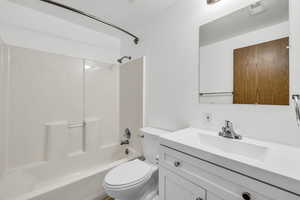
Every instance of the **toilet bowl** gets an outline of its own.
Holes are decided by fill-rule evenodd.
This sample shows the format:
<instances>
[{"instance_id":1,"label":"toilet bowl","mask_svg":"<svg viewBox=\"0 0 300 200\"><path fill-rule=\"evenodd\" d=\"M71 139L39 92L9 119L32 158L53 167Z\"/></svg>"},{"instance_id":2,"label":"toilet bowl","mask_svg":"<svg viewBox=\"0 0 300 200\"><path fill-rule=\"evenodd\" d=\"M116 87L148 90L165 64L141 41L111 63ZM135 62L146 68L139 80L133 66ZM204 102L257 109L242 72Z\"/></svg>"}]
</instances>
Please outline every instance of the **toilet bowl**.
<instances>
[{"instance_id":1,"label":"toilet bowl","mask_svg":"<svg viewBox=\"0 0 300 200\"><path fill-rule=\"evenodd\" d=\"M156 199L158 192L158 167L154 165L138 160L135 160L128 162L117 167L110 171L105 177L103 185L105 190L108 195L116 199L121 200L151 200Z\"/></svg>"},{"instance_id":2,"label":"toilet bowl","mask_svg":"<svg viewBox=\"0 0 300 200\"><path fill-rule=\"evenodd\" d=\"M124 163L113 169L106 174L103 184L105 190L108 195L115 199L120 200L158 200L158 160L159 138L161 134L169 133L169 132L151 128L145 128L141 129L141 133L144 137L143 149L146 160L144 161L138 160L138 159Z\"/></svg>"}]
</instances>

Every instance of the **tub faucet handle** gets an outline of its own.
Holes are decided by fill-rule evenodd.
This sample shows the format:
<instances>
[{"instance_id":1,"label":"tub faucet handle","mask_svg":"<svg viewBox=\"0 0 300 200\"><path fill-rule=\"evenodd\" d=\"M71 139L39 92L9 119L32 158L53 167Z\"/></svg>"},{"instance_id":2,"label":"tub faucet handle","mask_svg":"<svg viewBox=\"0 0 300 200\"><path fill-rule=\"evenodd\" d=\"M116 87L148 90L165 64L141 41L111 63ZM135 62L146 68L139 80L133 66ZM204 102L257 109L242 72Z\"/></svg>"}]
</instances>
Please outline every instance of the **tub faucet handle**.
<instances>
[{"instance_id":1,"label":"tub faucet handle","mask_svg":"<svg viewBox=\"0 0 300 200\"><path fill-rule=\"evenodd\" d=\"M124 135L124 136L126 139L130 139L132 134L131 133L131 132L129 128L126 128L124 132L125 132Z\"/></svg>"},{"instance_id":2,"label":"tub faucet handle","mask_svg":"<svg viewBox=\"0 0 300 200\"><path fill-rule=\"evenodd\" d=\"M129 140L122 140L120 144L121 146L124 145L128 145L129 144Z\"/></svg>"}]
</instances>

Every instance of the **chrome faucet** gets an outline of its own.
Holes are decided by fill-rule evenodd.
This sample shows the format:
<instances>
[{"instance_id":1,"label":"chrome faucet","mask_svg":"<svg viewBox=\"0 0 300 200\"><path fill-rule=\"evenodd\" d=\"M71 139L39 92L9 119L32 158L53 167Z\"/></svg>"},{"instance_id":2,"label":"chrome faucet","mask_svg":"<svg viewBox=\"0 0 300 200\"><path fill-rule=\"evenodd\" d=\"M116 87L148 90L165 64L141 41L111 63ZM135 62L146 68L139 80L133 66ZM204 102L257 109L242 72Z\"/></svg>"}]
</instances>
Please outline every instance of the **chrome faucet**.
<instances>
[{"instance_id":1,"label":"chrome faucet","mask_svg":"<svg viewBox=\"0 0 300 200\"><path fill-rule=\"evenodd\" d=\"M123 138L125 139L121 140L120 145L127 145L131 142L129 141L130 139L132 134L131 133L130 129L128 128L127 127L124 131L124 133Z\"/></svg>"},{"instance_id":2,"label":"chrome faucet","mask_svg":"<svg viewBox=\"0 0 300 200\"><path fill-rule=\"evenodd\" d=\"M242 136L236 133L233 127L233 123L230 121L226 120L225 122L225 126L223 128L222 126L222 131L219 132L219 136L220 136L231 139L236 139L241 140L242 138Z\"/></svg>"}]
</instances>

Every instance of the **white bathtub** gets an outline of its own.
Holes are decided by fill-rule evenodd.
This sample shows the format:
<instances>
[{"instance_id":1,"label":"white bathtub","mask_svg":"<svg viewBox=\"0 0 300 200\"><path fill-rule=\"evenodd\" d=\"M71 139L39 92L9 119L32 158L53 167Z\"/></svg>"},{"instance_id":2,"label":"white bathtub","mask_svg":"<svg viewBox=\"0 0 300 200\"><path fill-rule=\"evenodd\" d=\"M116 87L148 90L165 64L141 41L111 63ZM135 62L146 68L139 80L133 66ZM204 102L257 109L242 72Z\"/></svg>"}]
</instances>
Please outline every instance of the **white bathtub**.
<instances>
[{"instance_id":1,"label":"white bathtub","mask_svg":"<svg viewBox=\"0 0 300 200\"><path fill-rule=\"evenodd\" d=\"M77 168L73 166L71 171L69 166L65 168L71 173L67 173L63 168L57 168L54 166L49 166L49 163L41 163L34 166L28 166L25 168L10 172L4 177L0 177L0 200L96 200L105 198L105 193L102 184L104 177L108 171L122 163L126 162L139 156L133 149L132 152L127 158L123 152L121 157L119 153L115 154L115 160L107 160L98 165L95 163L89 167L82 167L83 165L91 163L80 164L77 159L76 165L81 165Z\"/></svg>"},{"instance_id":2,"label":"white bathtub","mask_svg":"<svg viewBox=\"0 0 300 200\"><path fill-rule=\"evenodd\" d=\"M7 176L6 180L2 180L0 191L1 193L0 200L89 200L102 199L105 195L102 185L103 179L106 173L112 168L120 164L129 161L128 157L120 160L107 164L97 166L60 177L52 180L50 179L46 181L38 181L33 179L32 176L27 176L18 172Z\"/></svg>"},{"instance_id":3,"label":"white bathtub","mask_svg":"<svg viewBox=\"0 0 300 200\"><path fill-rule=\"evenodd\" d=\"M112 168L124 162L129 160L126 158L105 165L101 165L66 176L49 182L39 184L34 191L13 199L14 200L96 200L105 198L105 193L103 189L102 184L105 174Z\"/></svg>"}]
</instances>

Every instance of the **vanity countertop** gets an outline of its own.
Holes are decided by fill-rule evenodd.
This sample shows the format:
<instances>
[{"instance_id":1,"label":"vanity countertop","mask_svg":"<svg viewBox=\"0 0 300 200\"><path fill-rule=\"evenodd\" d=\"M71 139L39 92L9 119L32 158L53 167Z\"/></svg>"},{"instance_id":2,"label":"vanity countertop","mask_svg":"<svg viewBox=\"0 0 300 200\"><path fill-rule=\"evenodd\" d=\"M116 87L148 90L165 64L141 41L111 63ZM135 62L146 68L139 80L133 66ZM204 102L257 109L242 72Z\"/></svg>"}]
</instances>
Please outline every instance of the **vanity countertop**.
<instances>
[{"instance_id":1,"label":"vanity countertop","mask_svg":"<svg viewBox=\"0 0 300 200\"><path fill-rule=\"evenodd\" d=\"M241 140L232 140L218 136L217 132L210 131L192 128L188 128L160 136L160 144L185 153L198 158L223 167L255 179L282 189L298 195L300 196L300 148L274 143L244 138Z\"/></svg>"}]
</instances>

